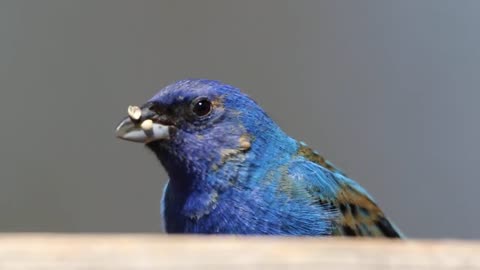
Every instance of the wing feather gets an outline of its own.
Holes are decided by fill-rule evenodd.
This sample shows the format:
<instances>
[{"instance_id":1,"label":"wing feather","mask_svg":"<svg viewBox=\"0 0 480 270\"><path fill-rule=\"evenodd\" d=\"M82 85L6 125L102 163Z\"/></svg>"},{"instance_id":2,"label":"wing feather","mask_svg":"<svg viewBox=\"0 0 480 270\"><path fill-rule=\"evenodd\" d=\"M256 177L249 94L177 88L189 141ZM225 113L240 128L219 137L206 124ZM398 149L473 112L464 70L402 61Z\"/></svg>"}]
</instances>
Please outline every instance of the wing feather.
<instances>
[{"instance_id":1,"label":"wing feather","mask_svg":"<svg viewBox=\"0 0 480 270\"><path fill-rule=\"evenodd\" d=\"M373 199L364 188L337 169L331 164L328 169L322 165L331 163L322 158L315 157L315 152L303 150L303 153L309 153L309 155L300 155L290 164L288 172L297 189L301 186L307 191L313 203L317 203L323 207L327 206L333 211L338 213L332 221L333 235L383 237L399 238L403 236L396 227L389 220Z\"/></svg>"}]
</instances>

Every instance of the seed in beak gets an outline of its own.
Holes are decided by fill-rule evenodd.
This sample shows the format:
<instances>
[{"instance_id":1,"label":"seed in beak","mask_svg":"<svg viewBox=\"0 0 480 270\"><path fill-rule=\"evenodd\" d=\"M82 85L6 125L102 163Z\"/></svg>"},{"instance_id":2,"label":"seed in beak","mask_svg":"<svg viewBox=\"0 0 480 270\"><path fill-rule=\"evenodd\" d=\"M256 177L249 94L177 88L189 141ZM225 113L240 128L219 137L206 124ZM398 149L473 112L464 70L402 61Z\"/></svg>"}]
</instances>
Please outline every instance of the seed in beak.
<instances>
[{"instance_id":1,"label":"seed in beak","mask_svg":"<svg viewBox=\"0 0 480 270\"><path fill-rule=\"evenodd\" d=\"M137 121L141 118L141 109L137 106L128 106L128 114L131 119Z\"/></svg>"},{"instance_id":2,"label":"seed in beak","mask_svg":"<svg viewBox=\"0 0 480 270\"><path fill-rule=\"evenodd\" d=\"M151 130L153 127L153 121L150 119L148 119L144 121L141 124L141 128L145 131Z\"/></svg>"}]
</instances>

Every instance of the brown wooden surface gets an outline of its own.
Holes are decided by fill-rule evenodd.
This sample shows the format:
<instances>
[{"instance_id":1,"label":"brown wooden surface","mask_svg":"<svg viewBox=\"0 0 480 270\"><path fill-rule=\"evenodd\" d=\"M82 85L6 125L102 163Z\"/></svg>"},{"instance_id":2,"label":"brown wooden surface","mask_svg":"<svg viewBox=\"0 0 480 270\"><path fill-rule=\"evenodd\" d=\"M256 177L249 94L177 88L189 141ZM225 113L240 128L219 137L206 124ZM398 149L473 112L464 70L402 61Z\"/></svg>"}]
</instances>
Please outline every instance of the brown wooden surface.
<instances>
[{"instance_id":1,"label":"brown wooden surface","mask_svg":"<svg viewBox=\"0 0 480 270\"><path fill-rule=\"evenodd\" d=\"M82 269L215 269L367 269L480 269L480 242L442 240L438 241L426 241L410 240L400 241L353 239L287 238L233 237L183 236L147 235L139 234L27 234L0 234L0 270L47 269L52 270L67 269L71 270Z\"/></svg>"}]
</instances>

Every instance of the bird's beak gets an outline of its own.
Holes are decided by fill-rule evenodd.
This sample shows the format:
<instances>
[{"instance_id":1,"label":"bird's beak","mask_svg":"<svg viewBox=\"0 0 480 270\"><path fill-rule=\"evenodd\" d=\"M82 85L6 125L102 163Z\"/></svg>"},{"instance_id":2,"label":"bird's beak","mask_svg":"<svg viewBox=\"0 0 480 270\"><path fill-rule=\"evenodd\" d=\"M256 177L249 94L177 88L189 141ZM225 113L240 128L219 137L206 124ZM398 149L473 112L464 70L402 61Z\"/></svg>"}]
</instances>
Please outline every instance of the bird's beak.
<instances>
[{"instance_id":1,"label":"bird's beak","mask_svg":"<svg viewBox=\"0 0 480 270\"><path fill-rule=\"evenodd\" d=\"M117 137L126 140L130 141L143 143L147 143L158 140L164 140L169 139L169 126L161 124L155 121L155 118L150 110L146 109L147 108L142 109L136 106L128 106L128 116L120 122L116 129L115 133Z\"/></svg>"}]
</instances>

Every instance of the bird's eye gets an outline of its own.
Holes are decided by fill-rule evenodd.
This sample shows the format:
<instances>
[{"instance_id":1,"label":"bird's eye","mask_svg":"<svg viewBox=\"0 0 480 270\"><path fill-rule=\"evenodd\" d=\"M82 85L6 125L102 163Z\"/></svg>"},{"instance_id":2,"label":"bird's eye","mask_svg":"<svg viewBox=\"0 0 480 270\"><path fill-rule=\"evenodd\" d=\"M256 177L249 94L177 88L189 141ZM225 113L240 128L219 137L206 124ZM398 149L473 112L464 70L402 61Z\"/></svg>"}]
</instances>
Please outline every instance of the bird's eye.
<instances>
[{"instance_id":1,"label":"bird's eye","mask_svg":"<svg viewBox=\"0 0 480 270\"><path fill-rule=\"evenodd\" d=\"M198 116L204 116L210 113L212 108L212 104L211 103L208 99L204 98L199 98L195 100L194 100L192 104L192 108L191 108L193 113Z\"/></svg>"}]
</instances>

